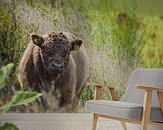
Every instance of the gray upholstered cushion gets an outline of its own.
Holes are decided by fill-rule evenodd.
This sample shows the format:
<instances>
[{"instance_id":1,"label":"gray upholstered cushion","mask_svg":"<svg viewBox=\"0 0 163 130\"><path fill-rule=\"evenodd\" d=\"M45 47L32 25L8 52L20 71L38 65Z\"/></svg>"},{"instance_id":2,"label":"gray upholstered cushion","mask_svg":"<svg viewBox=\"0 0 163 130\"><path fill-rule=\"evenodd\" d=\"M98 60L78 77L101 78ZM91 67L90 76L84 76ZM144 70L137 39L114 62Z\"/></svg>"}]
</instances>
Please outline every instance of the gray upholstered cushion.
<instances>
[{"instance_id":1,"label":"gray upholstered cushion","mask_svg":"<svg viewBox=\"0 0 163 130\"><path fill-rule=\"evenodd\" d=\"M124 102L111 101L99 100L89 100L91 101L87 101L86 108L87 111L90 112L101 114L117 117L119 117L127 119L137 120L141 120L143 107L141 104L132 103ZM160 108L154 107L152 108L151 117L151 121L163 122L163 118L161 113Z\"/></svg>"}]
</instances>

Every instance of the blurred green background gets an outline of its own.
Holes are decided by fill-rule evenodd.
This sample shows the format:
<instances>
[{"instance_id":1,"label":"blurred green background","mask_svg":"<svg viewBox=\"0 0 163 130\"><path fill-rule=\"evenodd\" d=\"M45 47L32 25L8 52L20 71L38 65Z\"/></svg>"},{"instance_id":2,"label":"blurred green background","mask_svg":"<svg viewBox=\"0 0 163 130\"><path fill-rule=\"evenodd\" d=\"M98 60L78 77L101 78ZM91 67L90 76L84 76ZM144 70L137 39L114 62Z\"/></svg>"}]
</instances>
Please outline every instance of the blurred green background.
<instances>
[{"instance_id":1,"label":"blurred green background","mask_svg":"<svg viewBox=\"0 0 163 130\"><path fill-rule=\"evenodd\" d=\"M136 0L138 1L130 0L54 0L1 0L0 3L0 67L10 63L15 63L15 68L11 76L7 80L7 87L0 93L1 99L0 103L2 104L7 101L10 97L5 97L6 93L12 95L15 90L20 89L16 74L17 74L17 67L21 57L26 47L30 40L30 33L36 33L43 34L54 31L68 31L83 39L90 60L90 69L88 82L95 82L103 84L108 84L112 83L116 88L116 90L119 99L121 99L125 91L129 77L135 68L163 68L163 17L162 13L163 11L162 7L163 3L161 0L156 1L152 0ZM81 99L81 106L84 106L86 100L92 99L93 97L94 88L87 86L83 92ZM109 99L107 88L104 88L103 93L103 99Z\"/></svg>"}]
</instances>

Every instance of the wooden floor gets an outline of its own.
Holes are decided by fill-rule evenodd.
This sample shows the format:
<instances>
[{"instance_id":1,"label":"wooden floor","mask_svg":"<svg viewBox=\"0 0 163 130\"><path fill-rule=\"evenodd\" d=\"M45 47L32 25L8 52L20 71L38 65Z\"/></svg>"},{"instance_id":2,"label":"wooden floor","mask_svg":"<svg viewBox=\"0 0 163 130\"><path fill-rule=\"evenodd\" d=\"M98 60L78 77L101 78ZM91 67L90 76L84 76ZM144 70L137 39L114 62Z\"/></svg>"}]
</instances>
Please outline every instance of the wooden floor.
<instances>
[{"instance_id":1,"label":"wooden floor","mask_svg":"<svg viewBox=\"0 0 163 130\"><path fill-rule=\"evenodd\" d=\"M87 113L6 113L0 115L0 124L7 122L12 122L16 124L20 130L91 130L91 114ZM97 125L97 130L123 130L121 124L118 122L106 119L99 118L98 127Z\"/></svg>"}]
</instances>

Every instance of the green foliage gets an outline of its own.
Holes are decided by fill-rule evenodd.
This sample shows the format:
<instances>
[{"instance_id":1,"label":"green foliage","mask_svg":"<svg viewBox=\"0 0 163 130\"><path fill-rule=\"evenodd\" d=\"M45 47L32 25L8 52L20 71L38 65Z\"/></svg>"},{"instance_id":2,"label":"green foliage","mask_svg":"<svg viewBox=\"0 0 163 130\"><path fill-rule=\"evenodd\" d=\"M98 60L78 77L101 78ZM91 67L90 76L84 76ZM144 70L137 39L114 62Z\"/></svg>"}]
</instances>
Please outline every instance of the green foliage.
<instances>
[{"instance_id":1,"label":"green foliage","mask_svg":"<svg viewBox=\"0 0 163 130\"><path fill-rule=\"evenodd\" d=\"M8 64L8 65L0 69L0 89L2 89L5 85L5 79L10 73L14 65L12 64Z\"/></svg>"},{"instance_id":2,"label":"green foliage","mask_svg":"<svg viewBox=\"0 0 163 130\"><path fill-rule=\"evenodd\" d=\"M14 124L10 123L6 123L2 126L0 126L0 130L19 130Z\"/></svg>"},{"instance_id":3,"label":"green foliage","mask_svg":"<svg viewBox=\"0 0 163 130\"><path fill-rule=\"evenodd\" d=\"M117 54L118 57L124 58L123 59L128 61L132 63L133 63L132 59L135 59L137 54L136 51L140 41L136 39L138 28L138 24L136 18L133 16L128 15L127 13L123 13L121 12L117 14L118 13L113 12L113 13L109 18L110 32L110 36L111 42L113 46L114 49L116 50L113 52ZM116 53L117 51L119 53Z\"/></svg>"},{"instance_id":4,"label":"green foliage","mask_svg":"<svg viewBox=\"0 0 163 130\"><path fill-rule=\"evenodd\" d=\"M12 103L12 106L23 105L27 105L27 104L32 102L37 98L43 95L40 93L33 92L23 91L18 91L15 96L13 96L10 102L11 105Z\"/></svg>"},{"instance_id":5,"label":"green foliage","mask_svg":"<svg viewBox=\"0 0 163 130\"><path fill-rule=\"evenodd\" d=\"M21 91L17 91L17 92L11 99L7 104L1 107L0 108L0 113L5 112L12 107L22 105L27 105L27 104L32 102L37 98L43 95L40 93L33 92Z\"/></svg>"},{"instance_id":6,"label":"green foliage","mask_svg":"<svg viewBox=\"0 0 163 130\"><path fill-rule=\"evenodd\" d=\"M117 90L118 97L120 100L123 96L127 85L128 79L132 71L136 68L163 68L163 41L162 37L163 31L162 16L154 16L142 15L139 11L144 9L140 9L141 6L135 1L118 1L118 2L110 0L109 1L105 0L97 1L99 0L91 1L82 1L78 0L79 9L82 15L87 17L91 26L91 38L92 42L89 44L91 49L92 59L91 66L90 82L95 81L105 84L113 83ZM104 89L103 92L104 93L103 97L107 100L107 90Z\"/></svg>"},{"instance_id":7,"label":"green foliage","mask_svg":"<svg viewBox=\"0 0 163 130\"><path fill-rule=\"evenodd\" d=\"M0 10L0 22L1 20L0 29L0 51L1 49L0 54L0 65L7 64L10 62L8 61L15 63L14 61L16 60L15 57L16 54L18 50L18 48L15 48L17 39L16 38L14 33L17 27L14 11L13 13L13 9L6 10L3 5L2 7L1 5Z\"/></svg>"},{"instance_id":8,"label":"green foliage","mask_svg":"<svg viewBox=\"0 0 163 130\"><path fill-rule=\"evenodd\" d=\"M8 1L2 0L0 3L1 4L0 7L0 66L3 66L7 64L12 62L15 65L11 73L10 77L7 78L6 87L1 91L0 98L4 98L8 96L4 96L9 94L9 98L14 92L15 91L20 89L20 87L16 73L14 73L16 70L17 66L19 62L23 52L26 47L26 46L29 41L29 35L36 27L37 29L36 25L35 27L31 24L27 24L24 20L24 19L19 16L18 13L19 12L23 12L18 10L17 5L15 0ZM4 94L3 90L4 91L7 92Z\"/></svg>"},{"instance_id":9,"label":"green foliage","mask_svg":"<svg viewBox=\"0 0 163 130\"><path fill-rule=\"evenodd\" d=\"M142 59L143 63L143 67L146 68L163 68L163 36L162 38L163 32L163 28L162 19L158 16L152 16L154 17L149 16L145 18L144 17L143 24L146 31L143 41L144 39L144 43L142 47L141 45L142 50L141 48L140 58Z\"/></svg>"},{"instance_id":10,"label":"green foliage","mask_svg":"<svg viewBox=\"0 0 163 130\"><path fill-rule=\"evenodd\" d=\"M11 99L8 103L2 106L0 106L0 113L3 113L7 111L12 107L22 105L27 105L27 104L32 102L37 98L43 95L40 93L33 92L21 91L17 91L17 92ZM8 65L0 69L0 89L4 87L5 85L5 78L10 74L11 70L12 69L14 65L12 64L8 64ZM0 130L18 130L18 129L14 124L8 123L6 123L2 126L0 126Z\"/></svg>"},{"instance_id":11,"label":"green foliage","mask_svg":"<svg viewBox=\"0 0 163 130\"><path fill-rule=\"evenodd\" d=\"M81 106L83 107L85 105L86 101L91 100L94 98L94 88L89 86L85 88L81 96Z\"/></svg>"},{"instance_id":12,"label":"green foliage","mask_svg":"<svg viewBox=\"0 0 163 130\"><path fill-rule=\"evenodd\" d=\"M20 105L27 105L27 104L32 102L37 98L43 95L40 93L33 92L21 91L17 91L17 92L11 99L8 103L3 106L0 107L0 113L5 112L11 108L12 107ZM8 64L8 65L0 69L0 80L1 78L0 86L1 84L0 88L4 87L5 85L5 78L10 74L12 67L13 69L13 64Z\"/></svg>"}]
</instances>

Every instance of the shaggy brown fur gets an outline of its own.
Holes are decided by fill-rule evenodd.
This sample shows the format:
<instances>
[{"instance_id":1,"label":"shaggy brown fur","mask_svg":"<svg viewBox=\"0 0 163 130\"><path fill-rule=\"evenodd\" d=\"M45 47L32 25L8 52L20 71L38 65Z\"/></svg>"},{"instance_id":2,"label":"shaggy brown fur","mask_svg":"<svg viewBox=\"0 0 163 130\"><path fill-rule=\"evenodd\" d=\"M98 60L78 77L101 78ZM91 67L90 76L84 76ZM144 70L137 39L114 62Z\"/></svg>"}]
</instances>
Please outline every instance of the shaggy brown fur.
<instances>
[{"instance_id":1,"label":"shaggy brown fur","mask_svg":"<svg viewBox=\"0 0 163 130\"><path fill-rule=\"evenodd\" d=\"M87 55L82 41L71 34L66 32L57 33L52 33L42 36L36 35L32 35L32 40L25 51L19 66L19 80L23 88L27 90L31 89L33 91L43 92L44 94L43 98L41 98L43 104L44 110L56 110L57 108L64 111L75 111L79 103L79 99L87 79L88 67L87 59Z\"/></svg>"}]
</instances>

